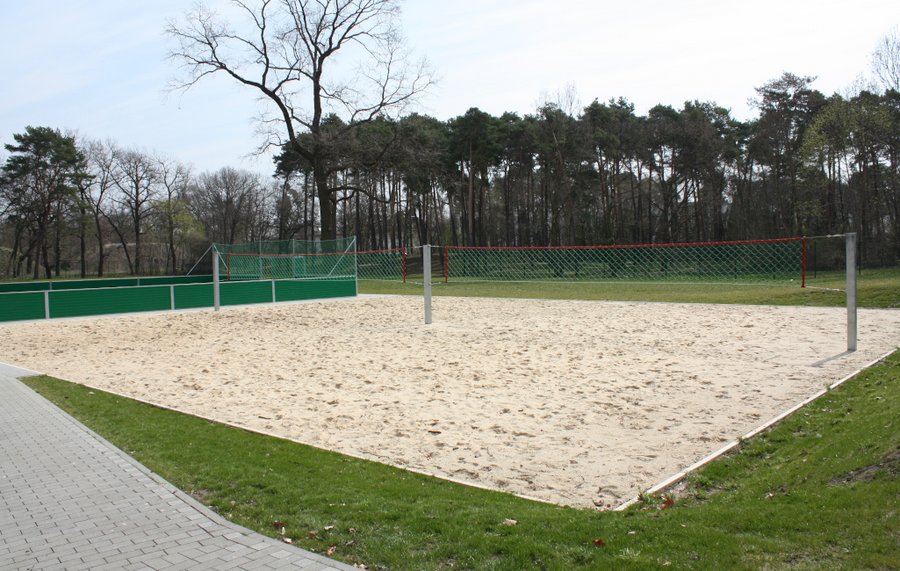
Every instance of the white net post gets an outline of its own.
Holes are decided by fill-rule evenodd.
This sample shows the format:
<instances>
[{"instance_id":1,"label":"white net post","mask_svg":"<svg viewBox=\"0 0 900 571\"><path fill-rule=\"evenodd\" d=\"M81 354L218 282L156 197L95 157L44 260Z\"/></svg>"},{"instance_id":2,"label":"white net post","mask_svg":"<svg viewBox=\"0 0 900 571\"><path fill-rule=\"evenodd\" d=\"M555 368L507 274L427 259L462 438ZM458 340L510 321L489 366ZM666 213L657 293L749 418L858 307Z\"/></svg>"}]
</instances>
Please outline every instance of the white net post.
<instances>
[{"instance_id":1,"label":"white net post","mask_svg":"<svg viewBox=\"0 0 900 571\"><path fill-rule=\"evenodd\" d=\"M847 312L847 351L850 352L856 351L857 347L857 276L856 271L857 237L857 233L849 233L845 235L846 247L846 290Z\"/></svg>"},{"instance_id":2,"label":"white net post","mask_svg":"<svg viewBox=\"0 0 900 571\"><path fill-rule=\"evenodd\" d=\"M424 295L424 313L425 325L432 324L432 309L431 305L432 291L431 260L431 245L422 245L423 263L423 273Z\"/></svg>"},{"instance_id":3,"label":"white net post","mask_svg":"<svg viewBox=\"0 0 900 571\"><path fill-rule=\"evenodd\" d=\"M357 239L355 235L352 240L352 246L350 250L353 254L353 272L355 292L355 296L359 296L359 271L358 248Z\"/></svg>"},{"instance_id":4,"label":"white net post","mask_svg":"<svg viewBox=\"0 0 900 571\"><path fill-rule=\"evenodd\" d=\"M219 251L213 246L212 253L212 262L213 284L213 292L214 310L219 312L220 306L220 289L219 266Z\"/></svg>"}]
</instances>

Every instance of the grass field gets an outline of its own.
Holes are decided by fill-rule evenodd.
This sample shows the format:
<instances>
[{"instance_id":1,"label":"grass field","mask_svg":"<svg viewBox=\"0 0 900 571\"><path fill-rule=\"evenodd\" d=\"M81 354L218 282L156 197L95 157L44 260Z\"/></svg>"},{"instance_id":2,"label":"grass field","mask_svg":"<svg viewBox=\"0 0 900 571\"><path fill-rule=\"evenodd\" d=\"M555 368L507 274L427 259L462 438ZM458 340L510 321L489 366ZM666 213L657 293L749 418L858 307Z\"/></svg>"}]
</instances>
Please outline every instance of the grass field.
<instances>
[{"instance_id":1,"label":"grass field","mask_svg":"<svg viewBox=\"0 0 900 571\"><path fill-rule=\"evenodd\" d=\"M819 399L774 428L741 445L739 450L693 474L667 497L650 497L624 513L573 509L528 501L506 494L475 489L224 426L47 377L29 378L28 384L181 489L187 491L229 519L273 537L281 536L273 522L284 522L285 534L297 545L372 569L893 569L900 568L900 417L900 351ZM647 291L636 285L566 284L452 284L435 288L436 295L454 295L817 305L843 305L843 293L813 289L652 285ZM887 270L860 275L860 305L866 307L900 307L900 270ZM365 282L360 293L421 293L421 285ZM821 288L839 286L843 276L820 277Z\"/></svg>"}]
</instances>

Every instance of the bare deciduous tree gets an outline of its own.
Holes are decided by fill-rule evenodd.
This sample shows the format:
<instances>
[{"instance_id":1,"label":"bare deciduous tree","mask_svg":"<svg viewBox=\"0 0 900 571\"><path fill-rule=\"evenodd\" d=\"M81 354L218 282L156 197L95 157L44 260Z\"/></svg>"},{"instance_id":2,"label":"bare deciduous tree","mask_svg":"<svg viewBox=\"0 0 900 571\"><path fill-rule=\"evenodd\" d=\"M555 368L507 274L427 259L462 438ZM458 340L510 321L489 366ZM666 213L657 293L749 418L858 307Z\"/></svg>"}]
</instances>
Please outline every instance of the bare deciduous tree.
<instances>
[{"instance_id":1,"label":"bare deciduous tree","mask_svg":"<svg viewBox=\"0 0 900 571\"><path fill-rule=\"evenodd\" d=\"M114 183L119 192L111 199L123 215L118 221L116 217L106 216L120 240L130 266L131 274L140 275L142 256L142 236L146 230L144 226L145 221L152 215L160 177L157 163L150 155L134 150L117 150L113 155L115 166ZM127 220L134 239L133 258L129 253L126 229L122 226L121 219Z\"/></svg>"},{"instance_id":2,"label":"bare deciduous tree","mask_svg":"<svg viewBox=\"0 0 900 571\"><path fill-rule=\"evenodd\" d=\"M895 27L891 32L882 38L872 56L872 68L875 75L882 85L885 90L892 89L896 91L900 91L900 33Z\"/></svg>"},{"instance_id":3,"label":"bare deciduous tree","mask_svg":"<svg viewBox=\"0 0 900 571\"><path fill-rule=\"evenodd\" d=\"M264 186L258 174L226 167L212 173L201 174L196 184L190 191L190 205L196 218L202 222L210 239L214 242L231 244L259 239L254 231L261 223L259 219L260 209L258 204L266 194Z\"/></svg>"},{"instance_id":4,"label":"bare deciduous tree","mask_svg":"<svg viewBox=\"0 0 900 571\"><path fill-rule=\"evenodd\" d=\"M243 18L238 31L202 6L188 14L183 23L171 23L167 31L179 44L170 56L184 65L187 75L175 85L186 89L210 74L223 74L257 91L276 108L277 113L263 124L271 137L266 145L288 146L311 165L321 212L321 236L326 239L335 237L335 191L328 177L336 167L328 162L329 146L323 135L322 122L331 114L344 120L346 132L385 114L401 111L432 83L426 62L412 63L405 50L397 25L399 6L397 0L264 0L254 3L235 0L234 4ZM349 68L347 62L356 62L356 69ZM286 139L277 135L282 129L286 134Z\"/></svg>"},{"instance_id":5,"label":"bare deciduous tree","mask_svg":"<svg viewBox=\"0 0 900 571\"><path fill-rule=\"evenodd\" d=\"M86 141L81 144L85 150L90 177L88 180L89 184L81 188L81 200L87 208L94 223L94 235L97 241L98 250L96 272L99 277L103 277L106 254L105 249L106 236L103 212L114 185L114 153L116 149L115 144L110 141L105 143L97 141Z\"/></svg>"},{"instance_id":6,"label":"bare deciduous tree","mask_svg":"<svg viewBox=\"0 0 900 571\"><path fill-rule=\"evenodd\" d=\"M167 256L167 267L174 275L177 271L177 233L183 230L186 212L186 195L191 178L190 169L175 160L164 157L157 157L156 161L162 195L156 204L156 212L161 230L166 240Z\"/></svg>"}]
</instances>

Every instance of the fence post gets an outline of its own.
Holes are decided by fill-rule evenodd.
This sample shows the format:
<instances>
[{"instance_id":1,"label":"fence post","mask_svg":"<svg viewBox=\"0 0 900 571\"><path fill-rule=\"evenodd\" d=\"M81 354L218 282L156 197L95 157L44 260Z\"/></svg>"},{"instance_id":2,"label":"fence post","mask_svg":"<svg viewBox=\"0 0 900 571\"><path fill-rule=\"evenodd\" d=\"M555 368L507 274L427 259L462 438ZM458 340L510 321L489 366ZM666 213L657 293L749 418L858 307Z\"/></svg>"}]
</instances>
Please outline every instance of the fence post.
<instances>
[{"instance_id":1,"label":"fence post","mask_svg":"<svg viewBox=\"0 0 900 571\"><path fill-rule=\"evenodd\" d=\"M48 289L43 292L44 296L44 309L45 319L50 319L50 310L49 293ZM52 282L51 285L52 288Z\"/></svg>"},{"instance_id":2,"label":"fence post","mask_svg":"<svg viewBox=\"0 0 900 571\"><path fill-rule=\"evenodd\" d=\"M175 294L174 285L170 285L170 308L173 312L175 309Z\"/></svg>"},{"instance_id":3,"label":"fence post","mask_svg":"<svg viewBox=\"0 0 900 571\"><path fill-rule=\"evenodd\" d=\"M220 307L220 290L219 267L219 255L217 249L213 246L212 253L213 288L214 311L219 311Z\"/></svg>"},{"instance_id":4,"label":"fence post","mask_svg":"<svg viewBox=\"0 0 900 571\"><path fill-rule=\"evenodd\" d=\"M848 352L857 351L857 277L856 273L857 241L857 233L848 233L845 238L846 242L846 289L847 311L847 348Z\"/></svg>"},{"instance_id":5,"label":"fence post","mask_svg":"<svg viewBox=\"0 0 900 571\"><path fill-rule=\"evenodd\" d=\"M431 245L422 245L423 261L423 271L425 324L432 324L432 309L431 305L432 289L431 262Z\"/></svg>"}]
</instances>

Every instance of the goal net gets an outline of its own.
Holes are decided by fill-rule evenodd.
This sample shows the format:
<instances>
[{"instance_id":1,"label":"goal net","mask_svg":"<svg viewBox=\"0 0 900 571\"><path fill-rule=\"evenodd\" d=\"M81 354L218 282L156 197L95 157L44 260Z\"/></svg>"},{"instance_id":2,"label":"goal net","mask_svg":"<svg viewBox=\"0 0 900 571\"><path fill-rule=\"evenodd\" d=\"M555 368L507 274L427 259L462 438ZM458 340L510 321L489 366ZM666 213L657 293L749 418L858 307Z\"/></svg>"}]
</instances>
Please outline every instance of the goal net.
<instances>
[{"instance_id":1,"label":"goal net","mask_svg":"<svg viewBox=\"0 0 900 571\"><path fill-rule=\"evenodd\" d=\"M581 281L585 282L620 281L648 281L694 283L734 283L738 282L804 284L806 243L804 237L783 239L721 242L565 247L469 247L450 246L444 249L443 269L445 281Z\"/></svg>"}]
</instances>

